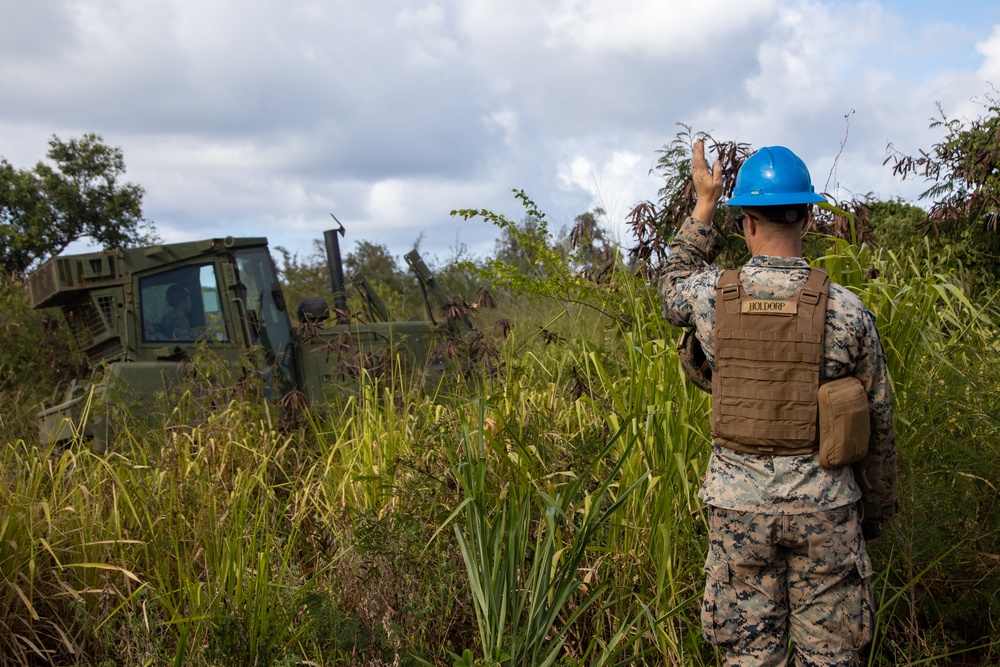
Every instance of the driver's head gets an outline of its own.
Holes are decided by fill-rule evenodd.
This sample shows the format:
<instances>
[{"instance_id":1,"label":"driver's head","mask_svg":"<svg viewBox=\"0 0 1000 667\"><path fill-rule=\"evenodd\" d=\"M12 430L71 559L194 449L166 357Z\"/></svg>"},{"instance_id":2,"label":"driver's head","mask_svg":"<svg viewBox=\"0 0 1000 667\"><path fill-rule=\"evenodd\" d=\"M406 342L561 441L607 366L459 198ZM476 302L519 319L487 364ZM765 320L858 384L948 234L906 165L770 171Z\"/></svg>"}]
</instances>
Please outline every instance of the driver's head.
<instances>
[{"instance_id":1,"label":"driver's head","mask_svg":"<svg viewBox=\"0 0 1000 667\"><path fill-rule=\"evenodd\" d=\"M168 304L173 308L178 308L185 299L190 299L191 295L190 291L184 286L180 284L173 284L167 289L166 297Z\"/></svg>"}]
</instances>

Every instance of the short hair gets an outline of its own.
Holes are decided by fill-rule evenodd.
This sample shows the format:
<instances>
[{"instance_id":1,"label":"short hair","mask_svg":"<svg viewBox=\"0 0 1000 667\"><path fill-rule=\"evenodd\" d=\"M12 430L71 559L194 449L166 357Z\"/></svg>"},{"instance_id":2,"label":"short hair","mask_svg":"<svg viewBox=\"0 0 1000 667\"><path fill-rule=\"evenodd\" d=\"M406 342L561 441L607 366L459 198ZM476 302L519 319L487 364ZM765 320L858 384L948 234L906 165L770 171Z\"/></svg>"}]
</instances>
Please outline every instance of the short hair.
<instances>
[{"instance_id":1,"label":"short hair","mask_svg":"<svg viewBox=\"0 0 1000 667\"><path fill-rule=\"evenodd\" d=\"M783 224L792 224L800 222L808 216L811 209L812 204L788 204L786 205L781 205L750 207L742 207L742 213L746 214L759 219L765 219L772 222Z\"/></svg>"},{"instance_id":2,"label":"short hair","mask_svg":"<svg viewBox=\"0 0 1000 667\"><path fill-rule=\"evenodd\" d=\"M185 286L178 283L172 285L167 289L166 296L167 303L172 307L176 307L177 305L183 298L191 296L191 292Z\"/></svg>"}]
</instances>

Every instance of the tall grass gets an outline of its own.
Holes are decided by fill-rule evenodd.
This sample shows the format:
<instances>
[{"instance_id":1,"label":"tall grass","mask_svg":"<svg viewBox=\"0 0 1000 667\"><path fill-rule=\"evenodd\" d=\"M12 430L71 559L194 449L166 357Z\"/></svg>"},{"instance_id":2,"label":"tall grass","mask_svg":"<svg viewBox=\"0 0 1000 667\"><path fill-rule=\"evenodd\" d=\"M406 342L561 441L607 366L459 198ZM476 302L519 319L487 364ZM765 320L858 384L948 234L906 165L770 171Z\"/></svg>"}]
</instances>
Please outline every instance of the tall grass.
<instances>
[{"instance_id":1,"label":"tall grass","mask_svg":"<svg viewBox=\"0 0 1000 667\"><path fill-rule=\"evenodd\" d=\"M831 280L854 290L875 316L891 377L896 385L904 387L910 384L911 373L919 369L921 357L931 354L936 363L947 365L953 355L962 355L962 346L982 344L996 329L995 316L997 303L972 304L960 284L948 274L941 271L929 244L925 244L925 256L900 257L888 250L874 251L868 246L857 247L840 240L834 240L833 252L816 261L830 273Z\"/></svg>"},{"instance_id":2,"label":"tall grass","mask_svg":"<svg viewBox=\"0 0 1000 667\"><path fill-rule=\"evenodd\" d=\"M485 406L480 402L478 427L474 433L467 427L463 431L464 461L458 466L458 476L465 498L456 510L455 536L460 546L473 597L483 657L488 664L553 666L567 641L571 626L602 597L610 583L582 573L588 563L588 552L598 546L594 541L618 509L642 482L645 475L626 489L617 489L619 476L631 445L624 444L625 451L600 480L594 478L600 462L616 448L627 429L618 429L595 459L577 474L570 471L547 474L540 478L524 474L523 467L510 471L505 484L488 476L489 459L512 463L517 460L506 456L490 457L487 452ZM619 631L610 643L592 640L582 654L607 657L625 633ZM518 450L525 452L527 443L515 441Z\"/></svg>"},{"instance_id":3,"label":"tall grass","mask_svg":"<svg viewBox=\"0 0 1000 667\"><path fill-rule=\"evenodd\" d=\"M631 603L640 605L647 611L648 629L663 660L670 664L699 664L704 651L697 640L701 633L695 603L700 594L706 520L696 493L708 458L710 441L707 422L708 406L703 393L684 380L673 345L664 339L642 340L631 334L624 339L628 357L624 372L612 375L596 355L590 359L604 393L614 399L602 410L605 420L628 430L637 445L623 471L623 485L648 476L640 491L631 498L623 512L628 520L609 531L608 550L618 555L617 579L618 589L634 591Z\"/></svg>"},{"instance_id":4,"label":"tall grass","mask_svg":"<svg viewBox=\"0 0 1000 667\"><path fill-rule=\"evenodd\" d=\"M166 430L120 430L116 451L103 455L94 452L80 441L63 450L41 450L24 440L4 446L3 467L13 483L4 487L0 570L5 600L3 663L26 664L34 658L59 663L76 656L114 656L131 664L274 664L340 655L336 629L335 597L328 574L348 548L311 553L301 527L327 521L315 509L338 505L344 485L326 485L322 463L335 457L336 451L305 452L305 435L279 432L266 409L233 404L194 427L169 426Z\"/></svg>"},{"instance_id":5,"label":"tall grass","mask_svg":"<svg viewBox=\"0 0 1000 667\"><path fill-rule=\"evenodd\" d=\"M677 332L662 321L656 294L631 275L614 276L617 324L576 306L507 302L515 333L502 345L495 376L430 395L412 389L400 376L372 379L290 424L251 387L191 387L179 402L164 398L161 424L125 419L114 422L115 448L99 453L79 439L62 448L39 447L31 431L30 406L15 393L4 394L11 408L0 419L0 664L277 665L509 665L716 664L715 652L701 640L698 613L707 530L697 491L709 454L708 398L682 377L674 345ZM995 308L971 302L930 257L900 258L844 245L819 261L862 298L877 317L894 380L902 480L900 516L873 549L880 599L878 641L865 657L871 665L948 664L959 651L985 665L1000 658L1000 494L1000 401Z\"/></svg>"}]
</instances>

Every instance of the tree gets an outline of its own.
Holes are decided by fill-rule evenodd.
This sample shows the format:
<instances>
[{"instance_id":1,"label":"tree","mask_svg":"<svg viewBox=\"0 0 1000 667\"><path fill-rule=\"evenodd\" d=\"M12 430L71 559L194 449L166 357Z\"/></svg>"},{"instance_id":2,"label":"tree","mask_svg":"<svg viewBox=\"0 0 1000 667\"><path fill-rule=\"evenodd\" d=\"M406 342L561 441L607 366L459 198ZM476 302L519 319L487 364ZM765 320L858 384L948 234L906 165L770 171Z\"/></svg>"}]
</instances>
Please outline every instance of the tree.
<instances>
[{"instance_id":1,"label":"tree","mask_svg":"<svg viewBox=\"0 0 1000 667\"><path fill-rule=\"evenodd\" d=\"M13 395L20 395L30 399L29 403L50 398L57 383L81 374L86 367L85 360L73 345L68 327L62 326L63 320L49 312L35 310L30 307L26 292L19 283L0 277L0 350L0 395L5 404L11 403Z\"/></svg>"},{"instance_id":2,"label":"tree","mask_svg":"<svg viewBox=\"0 0 1000 667\"><path fill-rule=\"evenodd\" d=\"M325 247L321 241L315 240L313 244L312 253L304 259L300 259L299 255L282 246L276 246L274 249L280 260L276 262L280 282L281 281L286 302L290 308L290 314L295 314L299 303L306 298L319 296L325 298L330 296L330 286L329 271L326 260Z\"/></svg>"},{"instance_id":3,"label":"tree","mask_svg":"<svg viewBox=\"0 0 1000 667\"><path fill-rule=\"evenodd\" d=\"M867 203L871 216L871 228L877 239L877 245L903 256L911 256L924 246L924 235L920 230L926 228L928 223L928 212L918 206L899 199L884 201L871 201ZM934 248L940 249L940 239L932 239Z\"/></svg>"},{"instance_id":4,"label":"tree","mask_svg":"<svg viewBox=\"0 0 1000 667\"><path fill-rule=\"evenodd\" d=\"M969 121L948 118L942 108L938 107L940 118L933 121L929 127L946 129L945 137L928 152L920 149L918 157L901 154L890 144L887 149L893 152L884 162L893 162L893 173L904 179L911 177L921 177L932 184L919 198L933 201L929 216L937 231L956 231L976 224L997 233L1000 220L1000 100L986 96L984 115Z\"/></svg>"},{"instance_id":5,"label":"tree","mask_svg":"<svg viewBox=\"0 0 1000 667\"><path fill-rule=\"evenodd\" d=\"M571 267L575 269L580 276L597 281L604 280L615 266L618 259L618 249L598 220L606 215L604 209L596 207L592 210L575 216L573 227L569 229L562 228L554 243L555 249L566 257Z\"/></svg>"},{"instance_id":6,"label":"tree","mask_svg":"<svg viewBox=\"0 0 1000 667\"><path fill-rule=\"evenodd\" d=\"M884 163L893 162L893 173L904 179L913 177L925 179L931 186L919 196L932 202L923 230L965 245L969 253L964 265L994 281L1000 266L1000 99L986 95L983 114L971 120L950 119L939 105L939 118L932 121L931 128L944 128L945 136L928 151L922 150L915 156L900 154L891 144L887 147L891 153Z\"/></svg>"},{"instance_id":7,"label":"tree","mask_svg":"<svg viewBox=\"0 0 1000 667\"><path fill-rule=\"evenodd\" d=\"M345 274L349 277L354 274L361 272L371 283L386 287L394 292L401 293L405 292L408 275L400 269L397 260L391 253L386 245L375 243L365 240L356 241L356 246L354 250L348 253L344 259Z\"/></svg>"},{"instance_id":8,"label":"tree","mask_svg":"<svg viewBox=\"0 0 1000 667\"><path fill-rule=\"evenodd\" d=\"M343 262L346 276L349 283L352 276L362 274L374 288L394 319L419 318L423 316L425 305L415 276L405 263L401 266L399 261L384 244L361 240L356 242L355 249L346 255ZM359 310L365 308L358 292L357 305L351 307ZM413 250L418 250L421 238L414 242Z\"/></svg>"},{"instance_id":9,"label":"tree","mask_svg":"<svg viewBox=\"0 0 1000 667\"><path fill-rule=\"evenodd\" d=\"M141 205L144 189L134 183L119 182L126 170L121 148L107 146L100 135L92 133L64 142L54 135L50 140L47 156L54 166L39 161L32 170L18 170L0 156L0 263L7 274L21 275L61 252L71 243L83 237L88 237L105 248L117 248L157 241L151 223L142 217Z\"/></svg>"},{"instance_id":10,"label":"tree","mask_svg":"<svg viewBox=\"0 0 1000 667\"><path fill-rule=\"evenodd\" d=\"M534 277L538 272L538 244L546 245L551 241L545 222L533 214L529 213L524 216L519 224L512 224L501 228L501 235L495 240L494 255L495 260L509 265L526 275Z\"/></svg>"},{"instance_id":11,"label":"tree","mask_svg":"<svg viewBox=\"0 0 1000 667\"><path fill-rule=\"evenodd\" d=\"M626 311L630 304L605 283L599 284L578 272L565 248L553 238L545 216L523 190L514 189L514 194L527 211L520 224L504 216L485 209L461 209L452 211L451 215L467 220L481 218L500 229L501 235L496 244L495 256L476 267L471 267L478 277L492 288L508 290L515 296L545 297L586 306L624 323L633 321Z\"/></svg>"},{"instance_id":12,"label":"tree","mask_svg":"<svg viewBox=\"0 0 1000 667\"><path fill-rule=\"evenodd\" d=\"M726 248L718 261L723 266L739 266L749 259L749 251L742 236L740 209L723 205L732 195L741 165L755 152L750 144L732 141L718 141L704 133L694 133L689 125L678 123L681 128L671 142L658 151L660 158L651 172L663 179L663 186L658 192L658 202L644 201L634 206L626 218L636 240L635 245L629 249L629 265L654 278L668 255L668 245L695 205L696 195L690 171L691 151L696 138L705 139L709 163L720 162L724 193L715 212L713 222L726 238ZM868 226L871 212L865 202L855 198L848 201L835 201L815 206L804 245L804 254L810 258L820 257L829 250L828 236L833 236L859 245L872 241Z\"/></svg>"}]
</instances>

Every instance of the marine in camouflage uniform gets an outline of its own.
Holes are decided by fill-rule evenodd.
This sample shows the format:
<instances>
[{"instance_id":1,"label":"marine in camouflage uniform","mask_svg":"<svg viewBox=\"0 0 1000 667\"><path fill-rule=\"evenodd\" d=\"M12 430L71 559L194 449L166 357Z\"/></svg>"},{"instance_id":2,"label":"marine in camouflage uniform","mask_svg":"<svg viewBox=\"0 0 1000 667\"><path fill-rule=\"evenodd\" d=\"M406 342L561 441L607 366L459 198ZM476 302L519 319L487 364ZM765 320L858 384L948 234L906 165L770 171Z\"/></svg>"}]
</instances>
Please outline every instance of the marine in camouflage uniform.
<instances>
[{"instance_id":1,"label":"marine in camouflage uniform","mask_svg":"<svg viewBox=\"0 0 1000 667\"><path fill-rule=\"evenodd\" d=\"M190 324L188 316L192 307L192 300L190 290L179 284L172 284L166 292L166 299L171 309L163 318L160 324L160 331L170 340L191 340L195 339L195 333Z\"/></svg>"},{"instance_id":2,"label":"marine in camouflage uniform","mask_svg":"<svg viewBox=\"0 0 1000 667\"><path fill-rule=\"evenodd\" d=\"M698 497L709 506L710 542L702 617L705 639L722 649L726 666L785 665L793 641L798 666L857 665L859 649L870 641L873 626L872 567L864 543L879 536L879 526L892 517L896 507L896 454L888 374L873 316L855 295L837 284L830 283L825 322L823 378L832 379L853 375L862 383L869 399L871 432L867 457L853 466L829 469L820 466L817 454L778 456L742 453L714 444L708 470ZM716 309L716 286L722 271L710 265L725 245L724 235L710 222L722 191L719 163L709 171L700 139L693 148L692 173L699 198L695 210L675 236L660 284L666 318L677 326L692 327L712 369L715 361L713 333ZM791 299L809 277L809 264L801 255L801 231L797 256L757 254L743 266L740 279L747 296L760 299Z\"/></svg>"}]
</instances>

